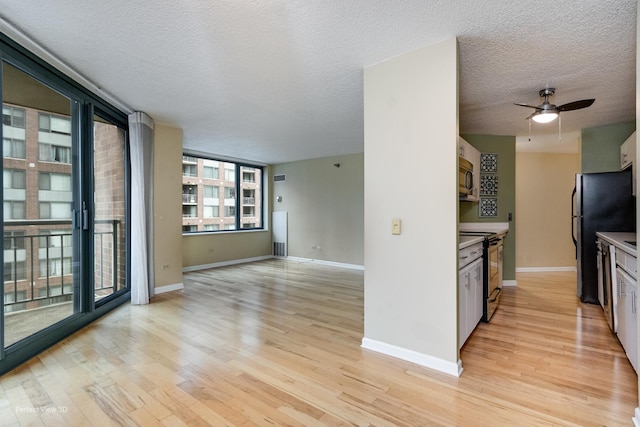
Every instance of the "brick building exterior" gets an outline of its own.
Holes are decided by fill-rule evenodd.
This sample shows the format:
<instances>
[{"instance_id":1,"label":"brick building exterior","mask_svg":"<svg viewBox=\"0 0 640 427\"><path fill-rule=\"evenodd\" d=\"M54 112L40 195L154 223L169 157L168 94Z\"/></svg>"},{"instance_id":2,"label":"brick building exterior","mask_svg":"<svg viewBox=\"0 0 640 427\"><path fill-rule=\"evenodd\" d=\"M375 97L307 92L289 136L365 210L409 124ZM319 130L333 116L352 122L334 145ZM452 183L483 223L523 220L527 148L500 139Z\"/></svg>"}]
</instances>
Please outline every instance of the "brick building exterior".
<instances>
[{"instance_id":1,"label":"brick building exterior","mask_svg":"<svg viewBox=\"0 0 640 427\"><path fill-rule=\"evenodd\" d=\"M183 218L182 223L184 232L231 230L236 230L236 214L240 217L240 228L246 229L262 227L262 176L261 169L227 162L199 158L184 155L183 160L183 182L182 202ZM236 194L236 180L239 176L239 188L240 194ZM237 206L236 198L240 198L239 203L240 211L236 212ZM239 167L239 173L235 172Z\"/></svg>"},{"instance_id":2,"label":"brick building exterior","mask_svg":"<svg viewBox=\"0 0 640 427\"><path fill-rule=\"evenodd\" d=\"M79 264L73 259L73 240L71 226L71 203L73 199L71 122L69 117L35 109L3 104L3 156L4 274L5 312L29 309L72 300L73 269ZM95 260L95 299L101 298L125 286L125 256L126 222L124 132L111 124L96 119L94 123L94 146ZM114 237L119 240L114 254ZM114 276L114 266L119 274Z\"/></svg>"}]
</instances>

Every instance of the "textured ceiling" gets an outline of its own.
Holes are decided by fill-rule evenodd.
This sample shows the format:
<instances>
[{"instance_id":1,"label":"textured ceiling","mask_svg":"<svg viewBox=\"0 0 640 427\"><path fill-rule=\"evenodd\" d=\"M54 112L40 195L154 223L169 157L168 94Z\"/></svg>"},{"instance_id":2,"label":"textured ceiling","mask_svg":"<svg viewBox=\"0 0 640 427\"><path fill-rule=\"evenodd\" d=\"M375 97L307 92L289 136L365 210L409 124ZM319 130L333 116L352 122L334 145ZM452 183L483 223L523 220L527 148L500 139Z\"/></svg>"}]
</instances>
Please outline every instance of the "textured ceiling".
<instances>
[{"instance_id":1,"label":"textured ceiling","mask_svg":"<svg viewBox=\"0 0 640 427\"><path fill-rule=\"evenodd\" d=\"M320 2L305 0L164 1L140 0L68 0L60 2L0 0L0 29L10 35L15 28L51 52L75 70L129 108L147 112L157 122L182 128L185 149L269 163L363 152L363 67L454 36L460 40L460 133L528 135L527 117L532 111L511 103L541 104L538 92L543 87L557 87L556 95L550 100L557 105L585 98L597 98L589 109L562 113L562 131L573 131L588 127L635 120L635 78L636 0L573 0L503 1L419 0L328 0ZM545 126L532 123L532 144L538 134L558 133L557 122Z\"/></svg>"}]
</instances>

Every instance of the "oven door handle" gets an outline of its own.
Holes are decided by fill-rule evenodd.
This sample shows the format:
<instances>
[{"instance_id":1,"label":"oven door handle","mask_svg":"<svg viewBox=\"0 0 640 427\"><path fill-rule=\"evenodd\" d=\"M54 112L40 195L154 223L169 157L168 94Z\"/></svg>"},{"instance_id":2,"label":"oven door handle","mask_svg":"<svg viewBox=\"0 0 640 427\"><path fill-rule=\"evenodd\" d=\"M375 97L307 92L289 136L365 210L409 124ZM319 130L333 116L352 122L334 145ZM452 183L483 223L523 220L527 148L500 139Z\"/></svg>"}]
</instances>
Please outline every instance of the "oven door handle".
<instances>
[{"instance_id":1,"label":"oven door handle","mask_svg":"<svg viewBox=\"0 0 640 427\"><path fill-rule=\"evenodd\" d=\"M488 302L491 303L495 302L497 301L502 290L501 286L497 288L496 287L489 297ZM491 297L494 293L496 294L495 297L491 298Z\"/></svg>"}]
</instances>

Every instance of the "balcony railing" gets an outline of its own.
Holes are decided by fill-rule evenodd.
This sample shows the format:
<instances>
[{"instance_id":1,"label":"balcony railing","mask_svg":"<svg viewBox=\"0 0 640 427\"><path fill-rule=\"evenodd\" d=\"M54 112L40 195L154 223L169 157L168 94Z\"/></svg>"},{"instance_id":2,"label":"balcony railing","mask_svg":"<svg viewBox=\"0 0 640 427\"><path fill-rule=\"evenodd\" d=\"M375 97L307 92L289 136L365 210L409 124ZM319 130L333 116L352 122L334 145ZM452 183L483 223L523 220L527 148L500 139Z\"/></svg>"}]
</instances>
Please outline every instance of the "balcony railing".
<instances>
[{"instance_id":1,"label":"balcony railing","mask_svg":"<svg viewBox=\"0 0 640 427\"><path fill-rule=\"evenodd\" d=\"M255 197L243 197L243 205L255 205Z\"/></svg>"},{"instance_id":2,"label":"balcony railing","mask_svg":"<svg viewBox=\"0 0 640 427\"><path fill-rule=\"evenodd\" d=\"M40 233L37 231L22 235L5 235L4 240L6 249L4 249L5 273L4 279L5 311L9 312L72 300L73 290L73 266L77 262L73 259L72 232L66 230L60 234ZM94 241L94 288L96 299L109 295L118 290L119 276L119 245L118 228L121 221L117 220L95 220ZM36 227L54 231L50 226L67 226L70 230L73 224L67 220L38 220L16 221L5 221L5 229Z\"/></svg>"},{"instance_id":3,"label":"balcony railing","mask_svg":"<svg viewBox=\"0 0 640 427\"><path fill-rule=\"evenodd\" d=\"M195 194L183 194L182 197L182 203L185 204L197 204L197 195Z\"/></svg>"}]
</instances>

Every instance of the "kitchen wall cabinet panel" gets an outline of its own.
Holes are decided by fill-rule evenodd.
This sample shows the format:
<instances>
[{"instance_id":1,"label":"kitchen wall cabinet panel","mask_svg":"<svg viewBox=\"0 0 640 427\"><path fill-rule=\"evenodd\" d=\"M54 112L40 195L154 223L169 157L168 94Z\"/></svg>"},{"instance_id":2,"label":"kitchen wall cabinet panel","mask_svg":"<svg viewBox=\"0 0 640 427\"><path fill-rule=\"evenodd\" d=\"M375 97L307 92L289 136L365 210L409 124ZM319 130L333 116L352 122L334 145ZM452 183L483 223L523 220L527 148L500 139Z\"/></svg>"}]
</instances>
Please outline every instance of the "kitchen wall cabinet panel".
<instances>
[{"instance_id":1,"label":"kitchen wall cabinet panel","mask_svg":"<svg viewBox=\"0 0 640 427\"><path fill-rule=\"evenodd\" d=\"M629 137L620 147L620 169L632 168L633 184L633 195L636 196L636 171L637 169L635 160L636 154L636 132L634 132Z\"/></svg>"}]
</instances>

